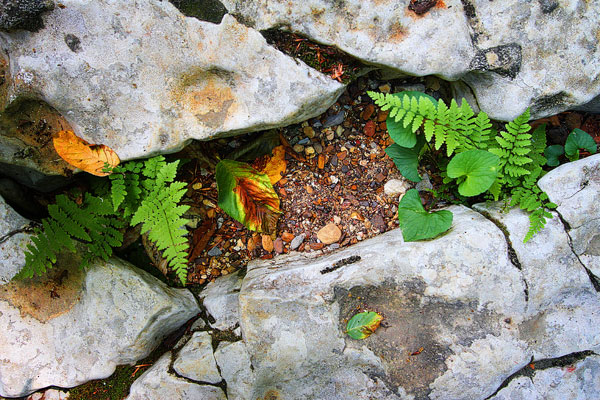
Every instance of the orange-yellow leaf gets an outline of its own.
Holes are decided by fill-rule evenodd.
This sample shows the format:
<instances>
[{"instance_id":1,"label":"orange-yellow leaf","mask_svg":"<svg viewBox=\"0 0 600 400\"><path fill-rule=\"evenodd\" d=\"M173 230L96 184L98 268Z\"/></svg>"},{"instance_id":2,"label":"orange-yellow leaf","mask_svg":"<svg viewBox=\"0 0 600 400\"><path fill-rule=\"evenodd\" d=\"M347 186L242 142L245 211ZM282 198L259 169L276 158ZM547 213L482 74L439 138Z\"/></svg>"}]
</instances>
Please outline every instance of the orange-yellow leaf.
<instances>
[{"instance_id":1,"label":"orange-yellow leaf","mask_svg":"<svg viewBox=\"0 0 600 400\"><path fill-rule=\"evenodd\" d=\"M54 147L59 156L72 165L91 174L98 176L105 176L110 174L102 171L107 163L110 168L117 166L121 162L116 153L106 145L96 145L90 144L77 136L71 131L64 130L59 132L53 140Z\"/></svg>"},{"instance_id":2,"label":"orange-yellow leaf","mask_svg":"<svg viewBox=\"0 0 600 400\"><path fill-rule=\"evenodd\" d=\"M278 182L282 177L286 170L287 166L285 159L285 148L282 146L278 146L273 149L273 155L268 159L266 164L264 168L261 172L267 174L269 178L272 185Z\"/></svg>"}]
</instances>

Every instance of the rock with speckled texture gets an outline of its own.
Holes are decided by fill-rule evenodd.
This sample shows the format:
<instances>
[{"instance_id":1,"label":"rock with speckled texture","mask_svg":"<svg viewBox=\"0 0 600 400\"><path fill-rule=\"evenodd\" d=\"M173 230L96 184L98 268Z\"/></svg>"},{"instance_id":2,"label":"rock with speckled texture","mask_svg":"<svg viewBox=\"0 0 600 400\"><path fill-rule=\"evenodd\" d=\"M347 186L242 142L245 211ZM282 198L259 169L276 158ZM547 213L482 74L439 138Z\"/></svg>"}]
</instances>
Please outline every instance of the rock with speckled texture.
<instances>
[{"instance_id":1,"label":"rock with speckled texture","mask_svg":"<svg viewBox=\"0 0 600 400\"><path fill-rule=\"evenodd\" d=\"M399 230L392 231L346 249L316 258L292 255L250 264L240 292L240 321L245 345L251 357L255 378L253 397L263 398L269 394L288 399L315 398L343 399L404 398L411 395L419 398L458 399L473 399L485 393L492 394L504 379L529 362L528 343L520 338L518 327L526 312L525 287L520 271L510 262L505 236L492 222L475 212L463 207L452 207L454 222L450 231L436 240L412 243L405 243ZM360 341L350 339L344 332L346 321L360 309L376 310L384 314L384 323L372 336ZM330 273L325 269L342 264Z\"/></svg>"},{"instance_id":2,"label":"rock with speckled texture","mask_svg":"<svg viewBox=\"0 0 600 400\"><path fill-rule=\"evenodd\" d=\"M29 234L17 233L1 243L0 270L0 352L2 359L0 366L0 396L19 397L49 386L72 387L90 380L109 377L117 365L133 363L145 357L167 336L199 312L197 301L188 290L170 288L149 274L124 261L115 258L93 261L85 272L79 268L79 257L70 253L60 255L55 266L45 276L7 282L24 264L23 249L30 241ZM0 202L0 235L29 222Z\"/></svg>"},{"instance_id":3,"label":"rock with speckled texture","mask_svg":"<svg viewBox=\"0 0 600 400\"><path fill-rule=\"evenodd\" d=\"M75 133L90 143L108 145L124 160L177 151L192 139L202 140L289 125L322 114L337 98L345 86L271 47L259 32L243 25L227 14L219 25L184 16L170 2L154 0L142 2L102 0L98 1L65 0L44 18L44 27L37 32L0 33L0 44L5 58L0 63L4 76L0 90L0 109L7 113L0 123L7 131L10 140L19 133L16 124L10 122L10 112L24 102L40 99L66 120ZM17 155L26 153L27 145L5 156L4 162L22 162Z\"/></svg>"},{"instance_id":4,"label":"rock with speckled texture","mask_svg":"<svg viewBox=\"0 0 600 400\"><path fill-rule=\"evenodd\" d=\"M169 372L170 365L172 356L171 352L167 352L149 369L134 382L130 389L130 393L126 400L189 400L193 399L204 400L226 400L227 398L222 389L216 386L198 384L173 374Z\"/></svg>"},{"instance_id":5,"label":"rock with speckled texture","mask_svg":"<svg viewBox=\"0 0 600 400\"><path fill-rule=\"evenodd\" d=\"M579 106L587 107L588 111L600 112L600 103L595 97L600 95L600 31L595 27L600 26L600 3L595 1L571 0L556 2L555 6L546 6L547 1L506 0L502 1L476 0L413 1L379 0L351 0L343 1L311 0L301 2L244 0L222 0L229 11L257 29L280 28L305 35L318 42L336 46L348 53L371 64L383 66L403 74L420 76L435 75L451 81L461 80L473 90L479 107L493 119L512 120L530 107L533 115L538 118Z\"/></svg>"},{"instance_id":6,"label":"rock with speckled texture","mask_svg":"<svg viewBox=\"0 0 600 400\"><path fill-rule=\"evenodd\" d=\"M600 280L600 153L581 160L564 164L550 172L539 181L538 186L547 193L551 201L558 205L556 210L568 225L568 233L571 240L573 249L583 264Z\"/></svg>"},{"instance_id":7,"label":"rock with speckled texture","mask_svg":"<svg viewBox=\"0 0 600 400\"><path fill-rule=\"evenodd\" d=\"M489 400L563 400L567 399L576 400L588 400L597 398L600 393L600 357L592 355L572 364L544 369L536 369L531 372L532 377L521 376L509 382L508 386L502 389Z\"/></svg>"}]
</instances>

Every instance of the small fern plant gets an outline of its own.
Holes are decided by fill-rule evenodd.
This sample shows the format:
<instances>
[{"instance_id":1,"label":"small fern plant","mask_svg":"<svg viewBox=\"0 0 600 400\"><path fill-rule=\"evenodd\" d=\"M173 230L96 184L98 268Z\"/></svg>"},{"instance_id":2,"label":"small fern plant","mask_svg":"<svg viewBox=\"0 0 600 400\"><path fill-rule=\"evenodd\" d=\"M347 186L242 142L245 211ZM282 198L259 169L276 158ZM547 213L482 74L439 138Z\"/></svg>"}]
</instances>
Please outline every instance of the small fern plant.
<instances>
[{"instance_id":1,"label":"small fern plant","mask_svg":"<svg viewBox=\"0 0 600 400\"><path fill-rule=\"evenodd\" d=\"M545 126L541 126L532 133L528 121L530 117L529 110L507 124L504 131L496 132L488 116L483 111L476 115L464 98L460 106L453 99L448 107L444 102L420 92L408 91L395 94L385 94L374 92L367 93L381 109L390 111L387 121L388 132L395 143L385 150L406 178L416 182L421 180L418 171L418 161L425 151L425 143L431 151L445 151L446 158L439 165L445 184L454 183L460 196L469 197L483 194L490 199L507 201L511 206L516 205L529 212L530 228L524 239L524 243L545 226L546 219L553 216L547 210L557 207L537 185L537 181L543 174L542 166L547 162L544 157L545 141Z\"/></svg>"},{"instance_id":2,"label":"small fern plant","mask_svg":"<svg viewBox=\"0 0 600 400\"><path fill-rule=\"evenodd\" d=\"M186 284L187 270L187 253L188 245L185 228L186 220L181 217L190 207L178 204L186 191L184 182L175 181L179 161L167 163L162 155L142 162L131 161L113 168L108 181L103 180L103 184L96 185L94 194L86 193L82 201L77 202L64 195L56 196L56 203L48 207L49 217L44 219L34 235L25 255L25 267L17 274L17 278L26 278L42 274L56 262L58 254L64 250L76 251L79 246L85 249L81 265L85 268L96 256L107 260L113 253L113 249L120 246L123 241L122 228L142 224L141 233L149 232L149 239L154 242L182 283Z\"/></svg>"}]
</instances>

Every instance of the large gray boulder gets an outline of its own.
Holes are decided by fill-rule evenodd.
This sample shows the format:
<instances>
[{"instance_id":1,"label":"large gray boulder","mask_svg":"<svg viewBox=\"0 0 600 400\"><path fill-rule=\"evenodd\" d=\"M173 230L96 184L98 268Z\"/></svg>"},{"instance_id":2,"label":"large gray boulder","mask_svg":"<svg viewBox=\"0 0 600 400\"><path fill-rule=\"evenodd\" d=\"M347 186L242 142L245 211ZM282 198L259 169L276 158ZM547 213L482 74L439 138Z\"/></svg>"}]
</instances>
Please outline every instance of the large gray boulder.
<instances>
[{"instance_id":1,"label":"large gray boulder","mask_svg":"<svg viewBox=\"0 0 600 400\"><path fill-rule=\"evenodd\" d=\"M105 378L113 373L117 365L133 363L145 357L159 344L161 340L199 312L196 300L188 290L169 288L151 275L136 268L124 261L114 258L107 261L97 260L85 271L79 270L77 255L62 255L53 269L43 277L8 282L24 263L23 250L30 241L29 234L20 231L27 221L15 215L5 204L0 202L0 216L6 216L0 224L0 327L0 352L2 359L0 366L0 396L15 397L24 396L47 386L72 387L93 379Z\"/></svg>"},{"instance_id":2,"label":"large gray boulder","mask_svg":"<svg viewBox=\"0 0 600 400\"><path fill-rule=\"evenodd\" d=\"M500 229L481 215L464 207L452 207L454 222L451 231L436 240L417 243L405 243L399 230L392 231L339 252L313 259L294 255L251 264L240 293L240 321L245 344L251 356L255 377L254 398L273 393L288 399L315 398L348 399L399 398L473 399L492 394L505 378L524 366L529 361L528 343L520 338L518 329L527 309L526 286L521 273L511 262L506 241ZM384 326L364 341L351 340L344 332L346 321L363 308L384 314ZM327 272L332 266L342 264L340 268Z\"/></svg>"},{"instance_id":3,"label":"large gray boulder","mask_svg":"<svg viewBox=\"0 0 600 400\"><path fill-rule=\"evenodd\" d=\"M18 120L24 117L18 110L37 100L50 107L48 121L63 118L62 127L70 128L89 143L109 145L124 160L179 150L192 139L201 140L288 125L319 115L337 99L344 86L269 46L260 33L239 23L227 14L219 25L184 16L168 1L149 0L143 2L66 0L44 17L44 27L37 32L0 33L0 43L5 59L1 62L4 78L0 88L0 109L5 111L0 118L3 134L14 148L20 133ZM28 157L18 157L32 147L52 146L48 140L12 151L0 161L27 164Z\"/></svg>"},{"instance_id":4,"label":"large gray boulder","mask_svg":"<svg viewBox=\"0 0 600 400\"><path fill-rule=\"evenodd\" d=\"M258 29L280 28L305 35L318 42L334 46L368 63L383 66L406 75L436 75L449 80L461 80L469 85L475 93L479 107L494 119L511 120L530 107L534 117L548 116L570 108L584 105L600 94L600 40L596 31L589 28L600 25L600 3L581 0L563 2L542 0L538 1L508 0L502 1L476 0L467 1L455 0L434 1L350 0L346 1L308 0L304 2L243 0L222 0L228 10L249 25ZM598 101L586 107L600 112Z\"/></svg>"}]
</instances>

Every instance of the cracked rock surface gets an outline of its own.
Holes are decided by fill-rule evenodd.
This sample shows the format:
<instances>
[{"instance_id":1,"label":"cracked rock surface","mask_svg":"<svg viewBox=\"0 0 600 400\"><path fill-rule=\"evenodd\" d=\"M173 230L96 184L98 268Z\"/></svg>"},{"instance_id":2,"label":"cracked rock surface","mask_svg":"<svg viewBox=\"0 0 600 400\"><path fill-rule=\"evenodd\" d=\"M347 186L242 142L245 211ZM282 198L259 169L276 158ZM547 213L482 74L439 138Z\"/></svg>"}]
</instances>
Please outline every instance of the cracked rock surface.
<instances>
[{"instance_id":1,"label":"cracked rock surface","mask_svg":"<svg viewBox=\"0 0 600 400\"><path fill-rule=\"evenodd\" d=\"M202 140L289 125L322 114L337 98L345 86L269 46L260 33L239 23L227 14L219 25L185 16L168 1L149 0L142 2L100 0L98 1L66 0L44 16L44 27L36 32L0 33L0 45L4 53L0 65L4 77L0 86L0 109L4 112L0 121L5 139L0 139L15 148L11 155L1 151L3 162L24 164L48 172L60 173L63 166L43 165L33 165L31 160L41 144L29 145L19 134L17 109L38 100L50 110L44 121L63 119L63 129L70 128L89 143L109 145L124 160L177 151L192 139Z\"/></svg>"},{"instance_id":2,"label":"cracked rock surface","mask_svg":"<svg viewBox=\"0 0 600 400\"><path fill-rule=\"evenodd\" d=\"M333 45L365 62L390 68L407 75L436 75L452 81L460 80L472 87L480 108L493 119L511 120L530 107L534 118L543 117L582 105L589 111L600 111L598 97L600 93L600 36L597 27L600 23L600 3L581 0L555 2L510 0L501 1L477 0L452 0L436 1L354 0L342 1L310 0L301 2L244 0L222 0L228 10L247 24L261 30L275 28L297 32L318 42Z\"/></svg>"},{"instance_id":3,"label":"cracked rock surface","mask_svg":"<svg viewBox=\"0 0 600 400\"><path fill-rule=\"evenodd\" d=\"M557 211L568 226L568 232L573 250L580 260L596 277L600 277L600 155L595 155L578 161L562 165L539 181L539 187L547 193L551 201L558 205Z\"/></svg>"},{"instance_id":4,"label":"cracked rock surface","mask_svg":"<svg viewBox=\"0 0 600 400\"><path fill-rule=\"evenodd\" d=\"M499 203L480 204L471 209L460 206L451 207L455 217L450 231L435 240L405 243L398 229L341 250L321 256L293 254L250 263L243 279L232 275L207 287L200 298L218 298L219 291L229 299L221 304L235 305L231 297L238 296L238 307L228 306L215 313L217 321L231 319L222 329L231 329L239 319L242 340L218 342L214 355L230 399L518 399L593 399L598 392L600 341L600 295L575 249L590 229L576 237L566 215L573 206L589 217L581 220L595 221L596 209L579 204L579 192L594 200L599 190L592 182L599 175L593 169L600 159L599 155L547 173L544 187L560 206L543 230L523 244L529 222L527 214L517 209L503 210ZM385 317L381 326L365 340L352 340L344 333L347 320L361 310L377 311ZM178 351L178 360L187 353L199 363L201 358L186 350L187 345ZM219 337L217 330L196 335ZM566 192L561 197L552 192L554 186Z\"/></svg>"},{"instance_id":5,"label":"cracked rock surface","mask_svg":"<svg viewBox=\"0 0 600 400\"><path fill-rule=\"evenodd\" d=\"M48 386L72 387L90 380L109 377L119 364L132 363L147 356L163 338L199 312L198 305L192 294L186 290L169 288L154 277L117 258L95 261L85 272L78 268L79 261L75 255L60 256L57 264L45 277L7 282L22 265L24 246L29 243L28 233L20 233L11 236L1 244L0 275L0 353L2 360L0 364L0 396L19 397ZM1 235L21 226L28 221L18 216L1 200L0 215L5 216L0 223Z\"/></svg>"}]
</instances>

